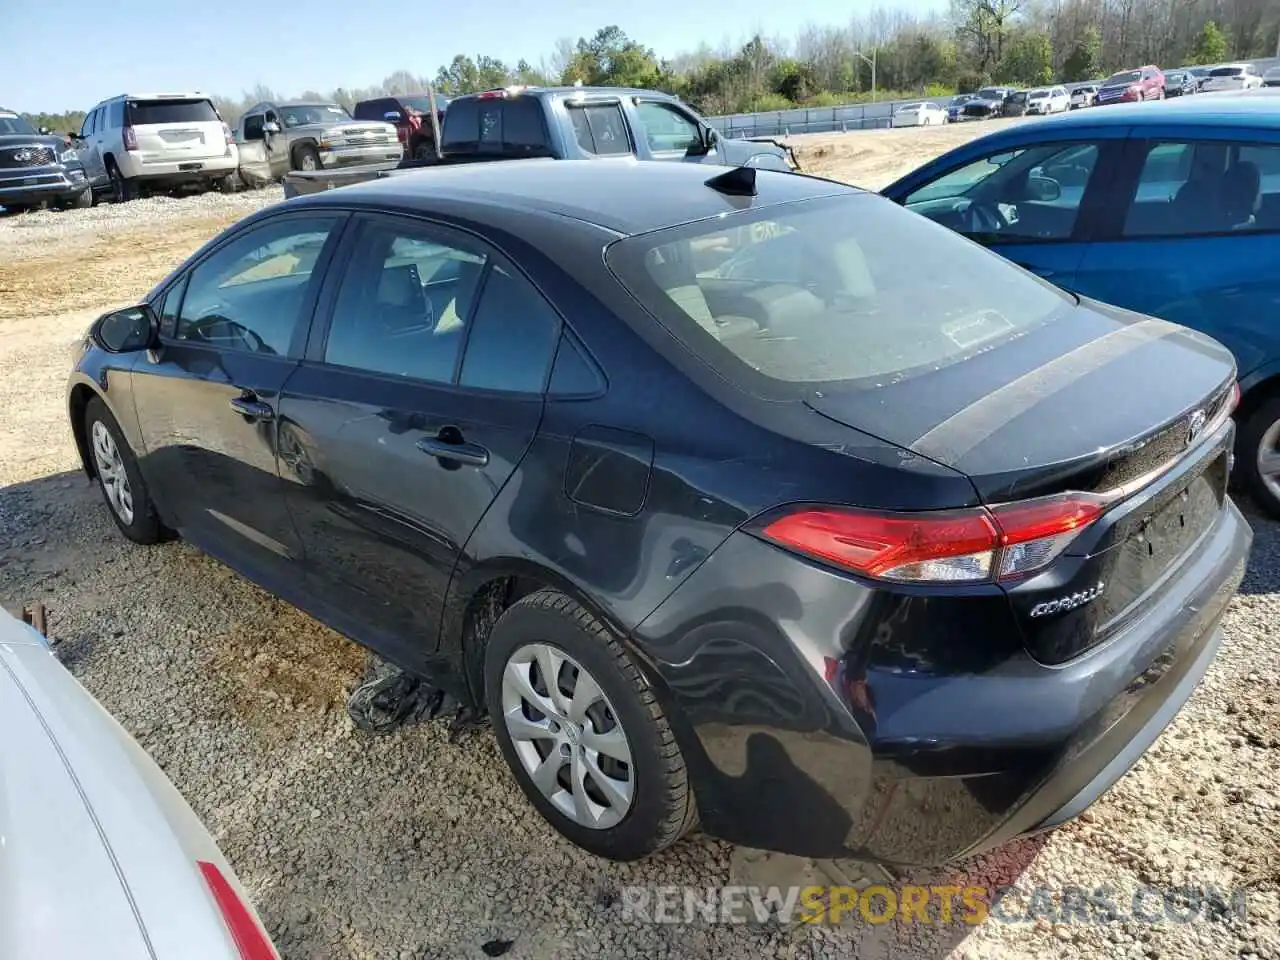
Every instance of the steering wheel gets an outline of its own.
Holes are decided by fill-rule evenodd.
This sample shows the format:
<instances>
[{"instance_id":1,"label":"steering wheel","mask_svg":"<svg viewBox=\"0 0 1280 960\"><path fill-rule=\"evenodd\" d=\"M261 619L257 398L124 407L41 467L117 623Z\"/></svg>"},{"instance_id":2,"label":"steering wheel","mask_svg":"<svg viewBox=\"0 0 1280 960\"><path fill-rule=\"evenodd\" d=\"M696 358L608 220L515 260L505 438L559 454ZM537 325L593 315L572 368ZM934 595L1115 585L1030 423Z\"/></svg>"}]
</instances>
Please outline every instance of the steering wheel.
<instances>
[{"instance_id":1,"label":"steering wheel","mask_svg":"<svg viewBox=\"0 0 1280 960\"><path fill-rule=\"evenodd\" d=\"M1007 223L996 205L988 202L974 200L970 202L966 212L966 221L964 232L974 234L985 234L998 233L1005 229Z\"/></svg>"}]
</instances>

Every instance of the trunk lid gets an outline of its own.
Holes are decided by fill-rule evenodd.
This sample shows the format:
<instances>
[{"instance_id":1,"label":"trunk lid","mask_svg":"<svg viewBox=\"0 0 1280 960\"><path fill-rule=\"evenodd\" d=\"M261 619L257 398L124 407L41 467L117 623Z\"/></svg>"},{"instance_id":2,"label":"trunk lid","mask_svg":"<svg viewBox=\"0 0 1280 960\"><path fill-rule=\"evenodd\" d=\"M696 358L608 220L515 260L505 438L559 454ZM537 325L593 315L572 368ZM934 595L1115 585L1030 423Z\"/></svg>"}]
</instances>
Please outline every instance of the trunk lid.
<instances>
[{"instance_id":1,"label":"trunk lid","mask_svg":"<svg viewBox=\"0 0 1280 960\"><path fill-rule=\"evenodd\" d=\"M1069 489L1098 492L1137 480L1186 451L1193 422L1202 430L1227 398L1236 373L1231 353L1216 341L1178 325L1086 301L1065 317L1040 325L1000 345L953 364L872 387L823 387L806 401L817 412L960 471L971 478L982 501L989 503L1039 496ZM982 338L1003 319L996 315L968 319L950 336Z\"/></svg>"}]
</instances>

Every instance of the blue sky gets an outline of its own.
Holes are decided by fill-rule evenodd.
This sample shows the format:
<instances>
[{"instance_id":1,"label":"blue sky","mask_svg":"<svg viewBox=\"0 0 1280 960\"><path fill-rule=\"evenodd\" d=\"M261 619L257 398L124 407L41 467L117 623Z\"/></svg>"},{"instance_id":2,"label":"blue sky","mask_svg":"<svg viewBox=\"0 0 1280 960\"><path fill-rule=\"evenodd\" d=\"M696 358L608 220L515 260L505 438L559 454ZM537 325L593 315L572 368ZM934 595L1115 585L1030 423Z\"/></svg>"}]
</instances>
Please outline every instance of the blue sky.
<instances>
[{"instance_id":1,"label":"blue sky","mask_svg":"<svg viewBox=\"0 0 1280 960\"><path fill-rule=\"evenodd\" d=\"M101 99L128 91L191 89L236 96L260 82L287 93L372 85L399 68L430 76L457 53L493 55L513 63L523 56L535 64L553 51L558 37L587 35L612 22L665 57L695 48L701 43L742 42L757 30L768 36L794 36L805 24L840 24L877 6L925 12L945 8L946 0L875 0L856 4L831 0L637 0L615 5L584 0L487 0L478 4L328 0L296 0L301 15L286 14L287 2L265 0L107 0L0 0L0 105L25 112L86 109Z\"/></svg>"}]
</instances>

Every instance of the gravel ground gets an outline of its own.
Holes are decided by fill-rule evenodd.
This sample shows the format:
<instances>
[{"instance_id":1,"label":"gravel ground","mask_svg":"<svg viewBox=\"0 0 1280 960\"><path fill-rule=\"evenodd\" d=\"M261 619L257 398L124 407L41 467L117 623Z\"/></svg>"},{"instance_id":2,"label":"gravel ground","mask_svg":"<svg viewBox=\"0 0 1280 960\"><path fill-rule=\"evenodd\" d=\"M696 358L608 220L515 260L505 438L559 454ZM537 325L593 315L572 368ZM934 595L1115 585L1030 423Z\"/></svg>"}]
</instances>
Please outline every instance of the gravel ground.
<instances>
[{"instance_id":1,"label":"gravel ground","mask_svg":"<svg viewBox=\"0 0 1280 960\"><path fill-rule=\"evenodd\" d=\"M377 738L357 732L343 710L344 696L363 668L363 654L344 639L182 543L139 549L119 537L96 490L78 472L61 398L69 351L89 320L103 309L130 302L220 227L280 197L277 189L230 196L144 201L71 214L37 213L0 219L0 603L45 602L60 658L156 758L209 826L253 895L285 959L487 956L534 957L1131 957L1135 958L1280 957L1280 801L1274 771L1280 755L1280 652L1280 526L1251 513L1257 537L1248 578L1226 615L1226 643L1207 680L1145 758L1083 819L1048 836L1017 843L950 873L907 878L912 882L1096 888L1110 886L1123 912L1134 891L1150 885L1247 888L1247 915L1217 922L1070 924L1034 922L781 928L775 925L662 925L625 920L620 892L629 885L713 886L741 876L770 883L803 865L752 866L729 846L699 836L639 865L598 862L563 842L526 807L487 730L451 744L443 723L429 723ZM830 174L876 186L962 134L946 128L795 140ZM1009 913L1024 919L1028 910L1012 897Z\"/></svg>"}]
</instances>

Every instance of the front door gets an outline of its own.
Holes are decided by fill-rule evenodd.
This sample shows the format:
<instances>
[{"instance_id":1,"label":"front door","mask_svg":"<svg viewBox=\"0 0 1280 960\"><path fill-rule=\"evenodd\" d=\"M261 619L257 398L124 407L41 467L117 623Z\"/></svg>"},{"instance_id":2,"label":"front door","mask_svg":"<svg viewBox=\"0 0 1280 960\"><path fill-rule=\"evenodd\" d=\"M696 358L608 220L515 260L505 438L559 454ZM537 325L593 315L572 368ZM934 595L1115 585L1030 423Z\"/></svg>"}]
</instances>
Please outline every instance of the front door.
<instances>
[{"instance_id":1,"label":"front door","mask_svg":"<svg viewBox=\"0 0 1280 960\"><path fill-rule=\"evenodd\" d=\"M1190 138L1171 128L1164 136L1157 129L1149 139L1132 141L1129 169L1138 172L1116 186L1110 207L1115 216L1081 263L1077 284L1079 293L1197 329L1218 339L1234 352L1242 380L1265 364L1280 362L1280 336L1274 319L1280 311L1280 161L1280 132L1253 129L1247 141L1205 128Z\"/></svg>"},{"instance_id":2,"label":"front door","mask_svg":"<svg viewBox=\"0 0 1280 960\"><path fill-rule=\"evenodd\" d=\"M635 102L634 113L639 129L636 133L644 139L653 158L660 160L687 160L712 164L721 164L719 147L713 143L710 150L705 153L701 150L704 136L703 127L690 115L673 104L663 101L639 99Z\"/></svg>"},{"instance_id":3,"label":"front door","mask_svg":"<svg viewBox=\"0 0 1280 960\"><path fill-rule=\"evenodd\" d=\"M133 386L145 452L141 467L157 498L185 538L270 587L282 588L281 577L301 583L301 546L285 508L276 463L279 394L301 355L321 265L336 240L341 214L281 215L241 232L213 250L173 284L158 305L162 321L161 345L134 365Z\"/></svg>"},{"instance_id":4,"label":"front door","mask_svg":"<svg viewBox=\"0 0 1280 960\"><path fill-rule=\"evenodd\" d=\"M890 188L885 193L908 208L982 244L1024 268L1063 288L1072 289L1095 219L1095 201L1111 178L1114 159L1123 151L1123 140L1084 138L1064 142L1017 144L980 150L932 176L907 178L905 189Z\"/></svg>"},{"instance_id":5,"label":"front door","mask_svg":"<svg viewBox=\"0 0 1280 960\"><path fill-rule=\"evenodd\" d=\"M347 615L344 630L403 666L430 672L448 580L467 540L530 446L541 418L543 384L559 330L559 319L515 269L467 235L408 218L369 215L358 219L341 255L347 262L323 296L332 305L325 332L314 337L305 362L288 382L281 400L281 462L290 484L289 504L305 546L310 590Z\"/></svg>"}]
</instances>

